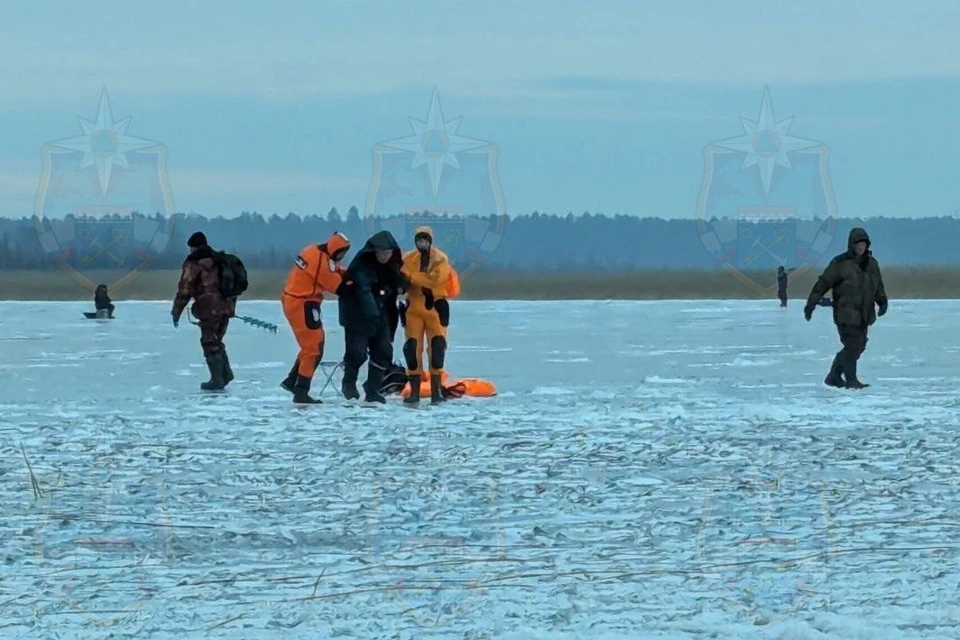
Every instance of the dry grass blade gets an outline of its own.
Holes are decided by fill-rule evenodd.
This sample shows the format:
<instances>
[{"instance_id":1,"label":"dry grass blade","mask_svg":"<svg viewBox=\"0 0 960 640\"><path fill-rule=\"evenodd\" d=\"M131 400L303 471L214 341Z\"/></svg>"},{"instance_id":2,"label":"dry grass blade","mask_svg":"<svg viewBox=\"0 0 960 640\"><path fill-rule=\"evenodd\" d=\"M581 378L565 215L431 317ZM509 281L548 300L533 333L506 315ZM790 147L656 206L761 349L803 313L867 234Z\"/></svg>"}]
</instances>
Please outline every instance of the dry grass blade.
<instances>
[{"instance_id":1,"label":"dry grass blade","mask_svg":"<svg viewBox=\"0 0 960 640\"><path fill-rule=\"evenodd\" d=\"M31 486L35 500L38 498L43 497L43 493L37 480L22 443L21 441L20 446L24 461L28 470L30 478Z\"/></svg>"},{"instance_id":2,"label":"dry grass blade","mask_svg":"<svg viewBox=\"0 0 960 640\"><path fill-rule=\"evenodd\" d=\"M316 580L313 587L311 598L315 597L319 583L323 576L325 572L325 566L319 575Z\"/></svg>"},{"instance_id":3,"label":"dry grass blade","mask_svg":"<svg viewBox=\"0 0 960 640\"><path fill-rule=\"evenodd\" d=\"M244 617L247 614L239 614L239 615L229 618L221 622L211 626L207 628L207 631L211 631L224 626L230 623L238 620Z\"/></svg>"}]
</instances>

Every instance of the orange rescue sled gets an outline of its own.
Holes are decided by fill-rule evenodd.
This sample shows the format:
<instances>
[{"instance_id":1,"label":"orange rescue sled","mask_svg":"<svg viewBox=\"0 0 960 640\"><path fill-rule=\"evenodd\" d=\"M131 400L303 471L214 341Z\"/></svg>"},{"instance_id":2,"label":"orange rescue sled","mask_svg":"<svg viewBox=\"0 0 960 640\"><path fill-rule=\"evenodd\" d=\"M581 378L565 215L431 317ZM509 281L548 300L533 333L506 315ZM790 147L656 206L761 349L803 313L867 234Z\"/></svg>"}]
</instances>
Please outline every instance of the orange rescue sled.
<instances>
[{"instance_id":1,"label":"orange rescue sled","mask_svg":"<svg viewBox=\"0 0 960 640\"><path fill-rule=\"evenodd\" d=\"M497 394L495 385L490 381L478 378L461 378L450 380L449 374L444 371L441 375L441 383L446 397L453 398L465 396L474 397L491 397ZM428 372L424 372L421 376L420 390L421 396L429 396L431 392ZM410 386L406 384L401 392L402 398L407 398L410 393Z\"/></svg>"}]
</instances>

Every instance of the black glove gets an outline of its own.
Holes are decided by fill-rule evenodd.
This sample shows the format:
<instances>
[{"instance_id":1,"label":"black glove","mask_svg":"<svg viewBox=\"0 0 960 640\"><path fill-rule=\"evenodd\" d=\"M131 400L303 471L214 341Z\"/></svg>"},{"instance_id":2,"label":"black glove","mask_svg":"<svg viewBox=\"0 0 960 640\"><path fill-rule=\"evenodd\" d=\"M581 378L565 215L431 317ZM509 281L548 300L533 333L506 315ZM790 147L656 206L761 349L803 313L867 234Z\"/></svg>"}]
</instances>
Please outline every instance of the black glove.
<instances>
[{"instance_id":1,"label":"black glove","mask_svg":"<svg viewBox=\"0 0 960 640\"><path fill-rule=\"evenodd\" d=\"M804 311L804 316L807 321L811 321L815 305L808 304L804 308L803 313Z\"/></svg>"},{"instance_id":2,"label":"black glove","mask_svg":"<svg viewBox=\"0 0 960 640\"><path fill-rule=\"evenodd\" d=\"M401 300L398 304L399 319L402 326L406 327L406 312L408 308L408 304Z\"/></svg>"},{"instance_id":3,"label":"black glove","mask_svg":"<svg viewBox=\"0 0 960 640\"><path fill-rule=\"evenodd\" d=\"M447 399L456 399L464 396L466 389L466 385L462 381L450 386L441 386L441 396Z\"/></svg>"},{"instance_id":4,"label":"black glove","mask_svg":"<svg viewBox=\"0 0 960 640\"><path fill-rule=\"evenodd\" d=\"M882 317L887 312L888 306L888 301L885 299L878 302L878 317Z\"/></svg>"}]
</instances>

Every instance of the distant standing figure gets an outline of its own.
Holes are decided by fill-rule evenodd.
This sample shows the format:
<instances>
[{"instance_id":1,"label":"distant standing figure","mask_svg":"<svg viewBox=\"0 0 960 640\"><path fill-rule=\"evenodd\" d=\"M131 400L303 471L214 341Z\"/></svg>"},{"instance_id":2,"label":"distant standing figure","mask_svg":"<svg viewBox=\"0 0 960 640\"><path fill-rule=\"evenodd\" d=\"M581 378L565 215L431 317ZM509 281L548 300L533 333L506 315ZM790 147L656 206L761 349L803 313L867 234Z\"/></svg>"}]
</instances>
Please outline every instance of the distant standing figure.
<instances>
[{"instance_id":1,"label":"distant standing figure","mask_svg":"<svg viewBox=\"0 0 960 640\"><path fill-rule=\"evenodd\" d=\"M787 270L784 266L779 266L777 274L778 297L781 303L780 307L786 307L788 297L787 293L788 283L788 274L792 272L794 269Z\"/></svg>"},{"instance_id":2,"label":"distant standing figure","mask_svg":"<svg viewBox=\"0 0 960 640\"><path fill-rule=\"evenodd\" d=\"M855 228L850 231L847 251L833 258L812 289L804 309L804 317L809 321L815 308L829 289L833 291L833 316L843 347L835 356L831 369L824 381L827 385L852 389L861 389L868 386L859 380L857 374L857 362L866 348L868 327L887 312L888 301L878 263L870 250L870 238L863 228Z\"/></svg>"},{"instance_id":3,"label":"distant standing figure","mask_svg":"<svg viewBox=\"0 0 960 640\"><path fill-rule=\"evenodd\" d=\"M237 298L224 298L220 291L219 271L215 251L208 244L203 232L195 232L187 241L191 251L182 264L182 271L171 313L174 327L178 326L179 320L189 301L195 299L190 311L198 320L201 332L200 343L210 374L210 380L200 384L202 390L222 390L234 377L223 340L227 331L229 319L235 315Z\"/></svg>"},{"instance_id":4,"label":"distant standing figure","mask_svg":"<svg viewBox=\"0 0 960 640\"><path fill-rule=\"evenodd\" d=\"M95 299L94 299L96 311L107 310L109 318L113 318L113 314L115 309L115 305L113 305L108 293L108 288L104 283L97 286L95 293Z\"/></svg>"}]
</instances>

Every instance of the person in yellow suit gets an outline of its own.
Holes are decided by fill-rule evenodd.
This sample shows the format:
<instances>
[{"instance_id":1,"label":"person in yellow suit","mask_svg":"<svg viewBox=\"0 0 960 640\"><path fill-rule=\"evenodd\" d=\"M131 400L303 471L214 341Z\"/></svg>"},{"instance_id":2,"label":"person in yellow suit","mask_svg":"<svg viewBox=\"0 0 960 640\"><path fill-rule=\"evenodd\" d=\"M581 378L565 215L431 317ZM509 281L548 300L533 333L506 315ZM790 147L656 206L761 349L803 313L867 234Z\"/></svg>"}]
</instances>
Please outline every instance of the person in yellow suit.
<instances>
[{"instance_id":1,"label":"person in yellow suit","mask_svg":"<svg viewBox=\"0 0 960 640\"><path fill-rule=\"evenodd\" d=\"M450 318L449 299L460 293L457 275L445 253L433 247L433 230L424 226L416 229L414 235L415 249L404 254L402 272L410 282L406 300L400 307L401 319L405 332L403 351L410 388L410 394L403 402L413 404L419 403L421 377L423 372L422 355L425 343L428 356L428 369L430 374L431 402L438 403L444 400L441 383L447 346L447 330Z\"/></svg>"}]
</instances>

